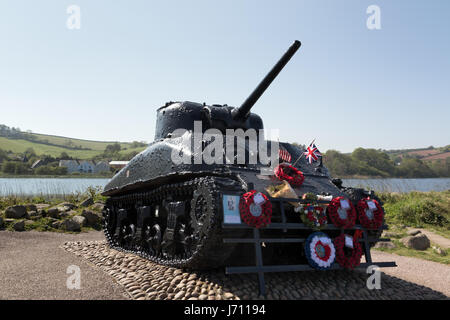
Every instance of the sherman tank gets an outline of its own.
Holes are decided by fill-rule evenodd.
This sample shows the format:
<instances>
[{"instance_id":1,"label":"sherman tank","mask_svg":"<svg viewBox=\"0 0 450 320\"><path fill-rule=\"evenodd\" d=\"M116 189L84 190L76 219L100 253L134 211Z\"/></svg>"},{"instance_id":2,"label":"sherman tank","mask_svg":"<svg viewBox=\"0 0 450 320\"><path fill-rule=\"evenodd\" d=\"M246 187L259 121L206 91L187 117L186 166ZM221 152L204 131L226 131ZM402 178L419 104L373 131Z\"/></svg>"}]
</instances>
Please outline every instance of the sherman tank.
<instances>
[{"instance_id":1,"label":"sherman tank","mask_svg":"<svg viewBox=\"0 0 450 320\"><path fill-rule=\"evenodd\" d=\"M300 47L300 41L295 41L240 107L184 101L170 102L157 109L156 131L154 141L142 152L137 155L108 182L103 192L107 199L103 212L103 227L106 238L111 247L135 253L157 263L170 266L194 269L201 269L240 264L254 257L254 250L245 244L224 243L223 239L230 237L244 237L252 232L251 228L228 229L223 227L226 213L224 199L242 199L243 195L255 190L262 201L272 201L266 190L279 180L269 173L273 168L274 160L265 163L250 161L254 155L251 146L252 139L244 137L243 156L239 159L238 150L224 152L223 163L203 161L199 155L213 143L201 135L211 131L224 137L222 142L225 146L227 130L258 131L264 129L262 117L250 111L271 83ZM374 194L361 189L345 188L339 179L332 179L321 161L311 164L304 157L305 148L294 144L279 142L273 144L289 155L291 166L302 172L304 180L300 187L291 187L300 198L308 193L327 197L345 197L355 205L364 197L377 198ZM269 243L263 247L263 256L272 263L296 263L305 258L298 254L298 243ZM301 236L307 237L313 230L266 230L263 226L260 230L262 237L288 238ZM284 210L287 221L298 221L294 207L287 204ZM282 219L279 208L273 205L270 220L276 222ZM267 143L266 154L271 154L273 146L262 138L257 136L256 143ZM371 237L380 238L380 230L371 230ZM340 230L330 230L326 232L331 236L340 235ZM255 215L259 215L258 206L254 206ZM280 162L278 150L276 160ZM233 223L244 223L234 216L238 221ZM233 144L237 144L237 137Z\"/></svg>"}]
</instances>

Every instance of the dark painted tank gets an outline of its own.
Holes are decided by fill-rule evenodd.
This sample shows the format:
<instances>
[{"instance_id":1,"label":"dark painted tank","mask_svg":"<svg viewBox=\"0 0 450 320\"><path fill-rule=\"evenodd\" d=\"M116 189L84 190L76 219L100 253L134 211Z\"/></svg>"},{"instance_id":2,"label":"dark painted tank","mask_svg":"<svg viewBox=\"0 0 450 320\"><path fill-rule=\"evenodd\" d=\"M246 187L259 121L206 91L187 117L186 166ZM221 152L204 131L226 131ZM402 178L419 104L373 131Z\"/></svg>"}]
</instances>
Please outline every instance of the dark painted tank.
<instances>
[{"instance_id":1,"label":"dark painted tank","mask_svg":"<svg viewBox=\"0 0 450 320\"><path fill-rule=\"evenodd\" d=\"M199 149L193 148L195 127L201 125L201 133L212 128L224 136L228 129L252 129L259 130L264 128L262 118L250 111L260 97L299 48L301 43L296 40L246 100L237 108L226 105L208 105L189 101L169 102L157 110L157 118L155 138L146 150L137 155L111 179L104 189L103 195L109 196L104 213L104 228L106 236L111 246L136 252L155 262L172 266L194 268L209 268L231 263L236 249L233 245L224 245L221 237L229 231L222 230L223 210L221 201L223 194L235 194L240 195L251 190L256 190L264 193L267 187L274 184L274 176L260 174L261 170L271 165L249 164L251 150L248 143L245 148L246 158L244 163L237 164L235 153L228 157L229 163L209 164L202 162L197 164L194 160L207 144L202 144ZM297 194L313 193L319 195L344 196L349 197L348 190L341 186L340 181L331 179L326 168L320 164L314 166L306 162L303 148L287 143L279 143L281 147L290 153L296 168L303 172L305 179L301 187L295 189ZM173 162L173 153L191 160L180 163ZM355 202L364 195L361 190L359 195L351 200ZM267 142L267 154L271 153L271 144ZM257 143L266 143L258 139Z\"/></svg>"}]
</instances>

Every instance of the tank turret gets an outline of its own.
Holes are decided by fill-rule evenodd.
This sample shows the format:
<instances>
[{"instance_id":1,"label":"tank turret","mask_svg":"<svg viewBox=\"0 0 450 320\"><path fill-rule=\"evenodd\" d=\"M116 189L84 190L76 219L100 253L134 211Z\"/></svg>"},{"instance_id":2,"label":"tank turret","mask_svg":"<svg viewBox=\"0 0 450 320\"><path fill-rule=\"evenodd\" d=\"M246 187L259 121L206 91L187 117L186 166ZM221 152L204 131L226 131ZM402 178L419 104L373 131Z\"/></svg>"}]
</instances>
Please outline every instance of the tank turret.
<instances>
[{"instance_id":1,"label":"tank turret","mask_svg":"<svg viewBox=\"0 0 450 320\"><path fill-rule=\"evenodd\" d=\"M301 45L300 41L296 40L291 46L243 103L240 107L236 108L225 105L208 105L186 101L182 102L169 102L157 110L157 118L155 139L163 139L169 137L174 130L179 129L193 130L194 121L202 121L202 127L205 131L210 128L215 128L225 132L226 129L236 129L241 128L245 130L251 128L256 130L263 129L263 120L256 114L250 113L251 109L257 101L292 57Z\"/></svg>"}]
</instances>

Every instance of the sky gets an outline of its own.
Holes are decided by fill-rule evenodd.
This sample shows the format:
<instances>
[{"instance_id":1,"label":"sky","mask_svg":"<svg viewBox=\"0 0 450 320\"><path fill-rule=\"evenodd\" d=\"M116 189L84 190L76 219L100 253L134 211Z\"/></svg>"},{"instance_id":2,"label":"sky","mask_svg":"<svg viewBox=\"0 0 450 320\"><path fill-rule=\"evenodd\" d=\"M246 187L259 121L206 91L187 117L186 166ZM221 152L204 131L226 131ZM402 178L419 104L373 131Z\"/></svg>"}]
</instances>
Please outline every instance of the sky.
<instances>
[{"instance_id":1,"label":"sky","mask_svg":"<svg viewBox=\"0 0 450 320\"><path fill-rule=\"evenodd\" d=\"M252 109L263 118L266 129L279 129L281 141L309 144L313 138L321 151L333 149L348 153L357 147L384 149L397 149L450 145L450 20L448 16L450 1L359 0L263 1L252 0L202 1L164 1L42 0L38 1L1 0L0 8L0 124L40 133L103 141L153 141L157 108L169 101L190 101L239 106L296 38L303 45ZM365 11L371 4L380 7L380 29L369 30L366 23L370 15ZM66 11L72 4L80 7L80 29L69 29L66 24L71 15Z\"/></svg>"}]
</instances>

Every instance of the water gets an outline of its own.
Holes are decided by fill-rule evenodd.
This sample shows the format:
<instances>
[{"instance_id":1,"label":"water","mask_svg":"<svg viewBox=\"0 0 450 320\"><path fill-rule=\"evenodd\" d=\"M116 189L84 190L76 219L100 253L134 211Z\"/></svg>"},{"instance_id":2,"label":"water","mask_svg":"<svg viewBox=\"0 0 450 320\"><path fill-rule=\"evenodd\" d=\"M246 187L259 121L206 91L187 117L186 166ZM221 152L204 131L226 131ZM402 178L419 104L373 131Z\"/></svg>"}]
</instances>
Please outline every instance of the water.
<instances>
[{"instance_id":1,"label":"water","mask_svg":"<svg viewBox=\"0 0 450 320\"><path fill-rule=\"evenodd\" d=\"M450 178L432 178L410 179L392 178L390 179L343 179L343 185L351 187L361 187L380 192L400 192L421 191L425 192L430 191L444 191L450 189Z\"/></svg>"},{"instance_id":2,"label":"water","mask_svg":"<svg viewBox=\"0 0 450 320\"><path fill-rule=\"evenodd\" d=\"M85 192L89 186L103 188L109 179L66 178L0 178L0 196L15 195L66 195L81 192ZM432 179L343 179L344 186L358 187L362 187L380 192L406 192L415 191L441 191L450 189L450 178L434 178Z\"/></svg>"},{"instance_id":3,"label":"water","mask_svg":"<svg viewBox=\"0 0 450 320\"><path fill-rule=\"evenodd\" d=\"M99 187L103 188L110 179L70 178L0 178L0 196L17 195L21 196L26 195L40 195L44 196L49 195L67 195L79 192L82 193L86 191L88 187Z\"/></svg>"}]
</instances>

